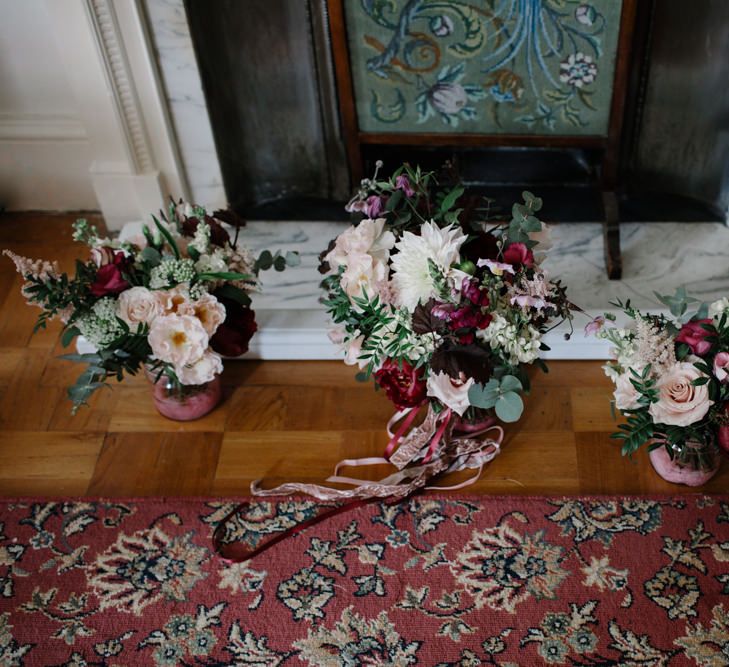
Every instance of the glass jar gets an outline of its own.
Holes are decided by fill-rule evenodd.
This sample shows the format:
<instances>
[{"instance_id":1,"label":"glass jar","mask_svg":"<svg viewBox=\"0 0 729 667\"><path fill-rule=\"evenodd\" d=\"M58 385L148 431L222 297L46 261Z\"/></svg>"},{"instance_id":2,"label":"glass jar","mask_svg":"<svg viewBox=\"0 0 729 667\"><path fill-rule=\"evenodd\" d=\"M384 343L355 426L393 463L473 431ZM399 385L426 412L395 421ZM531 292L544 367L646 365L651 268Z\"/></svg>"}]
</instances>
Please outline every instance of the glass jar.
<instances>
[{"instance_id":1,"label":"glass jar","mask_svg":"<svg viewBox=\"0 0 729 667\"><path fill-rule=\"evenodd\" d=\"M180 385L174 382L166 375L162 375L157 381L152 383L154 404L159 413L170 419L178 421L191 421L202 417L210 412L222 401L222 388L220 376L216 376L212 381L201 385Z\"/></svg>"},{"instance_id":2,"label":"glass jar","mask_svg":"<svg viewBox=\"0 0 729 667\"><path fill-rule=\"evenodd\" d=\"M718 471L721 463L719 449L714 441L709 442L688 441L681 446L672 449L672 456L665 444L650 451L649 456L651 463L658 474L668 482L693 486L701 486L710 480Z\"/></svg>"}]
</instances>

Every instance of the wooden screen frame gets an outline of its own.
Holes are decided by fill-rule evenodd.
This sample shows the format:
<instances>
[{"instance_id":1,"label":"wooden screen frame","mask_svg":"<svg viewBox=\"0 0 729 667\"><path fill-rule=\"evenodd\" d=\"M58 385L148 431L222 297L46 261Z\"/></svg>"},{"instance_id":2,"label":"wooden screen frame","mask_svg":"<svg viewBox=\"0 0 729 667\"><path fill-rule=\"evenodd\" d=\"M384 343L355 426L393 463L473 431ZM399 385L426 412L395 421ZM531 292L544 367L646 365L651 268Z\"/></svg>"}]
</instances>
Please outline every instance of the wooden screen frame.
<instances>
[{"instance_id":1,"label":"wooden screen frame","mask_svg":"<svg viewBox=\"0 0 729 667\"><path fill-rule=\"evenodd\" d=\"M358 125L344 11L344 0L327 0L330 32L343 135L352 183L359 183L363 175L362 155L361 146L366 145L387 145L460 147L464 146L485 147L536 147L595 148L604 150L600 180L603 189L613 190L617 184L619 156L629 73L638 0L623 0L614 73L613 88L607 135L603 136L491 134L463 133L383 133L361 132Z\"/></svg>"}]
</instances>

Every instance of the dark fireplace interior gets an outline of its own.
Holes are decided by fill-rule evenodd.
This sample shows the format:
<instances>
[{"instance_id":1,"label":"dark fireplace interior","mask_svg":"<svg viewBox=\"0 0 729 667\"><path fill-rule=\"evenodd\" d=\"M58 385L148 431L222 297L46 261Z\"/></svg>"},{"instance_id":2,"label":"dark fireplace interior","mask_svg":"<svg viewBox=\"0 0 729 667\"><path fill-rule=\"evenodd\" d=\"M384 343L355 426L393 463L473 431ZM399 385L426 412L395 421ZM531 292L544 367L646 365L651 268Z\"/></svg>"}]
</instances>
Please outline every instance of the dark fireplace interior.
<instances>
[{"instance_id":1,"label":"dark fireplace interior","mask_svg":"<svg viewBox=\"0 0 729 667\"><path fill-rule=\"evenodd\" d=\"M343 207L352 189L333 65L326 0L215 0L186 0L186 7L228 198L244 216L257 219L346 220ZM697 0L689 6L680 0L642 1L645 36L639 43L640 57L631 65L628 119L622 140L618 195L621 221L696 221L725 220L729 206L729 87L729 3L719 0ZM603 219L602 200L595 180L600 159L588 149L390 146L365 146L362 155L365 175L380 158L388 169L404 161L437 169L447 160L456 166L463 180L481 193L505 205L527 187L545 199L544 219L567 222Z\"/></svg>"}]
</instances>

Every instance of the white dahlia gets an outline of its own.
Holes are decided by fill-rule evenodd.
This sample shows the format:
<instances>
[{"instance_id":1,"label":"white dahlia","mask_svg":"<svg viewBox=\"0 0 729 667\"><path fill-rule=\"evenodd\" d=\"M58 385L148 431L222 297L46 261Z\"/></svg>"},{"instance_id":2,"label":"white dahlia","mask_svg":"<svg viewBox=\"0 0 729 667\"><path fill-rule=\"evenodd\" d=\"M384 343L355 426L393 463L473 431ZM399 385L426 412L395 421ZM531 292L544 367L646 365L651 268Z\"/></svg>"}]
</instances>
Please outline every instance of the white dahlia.
<instances>
[{"instance_id":1,"label":"white dahlia","mask_svg":"<svg viewBox=\"0 0 729 667\"><path fill-rule=\"evenodd\" d=\"M431 275L428 260L431 260L446 276L454 263L458 261L460 248L467 238L457 225L450 225L440 229L433 221L422 224L420 236L406 231L395 246L398 251L392 258L393 275L392 282L396 303L412 312L420 302L424 302L435 295L435 285Z\"/></svg>"}]
</instances>

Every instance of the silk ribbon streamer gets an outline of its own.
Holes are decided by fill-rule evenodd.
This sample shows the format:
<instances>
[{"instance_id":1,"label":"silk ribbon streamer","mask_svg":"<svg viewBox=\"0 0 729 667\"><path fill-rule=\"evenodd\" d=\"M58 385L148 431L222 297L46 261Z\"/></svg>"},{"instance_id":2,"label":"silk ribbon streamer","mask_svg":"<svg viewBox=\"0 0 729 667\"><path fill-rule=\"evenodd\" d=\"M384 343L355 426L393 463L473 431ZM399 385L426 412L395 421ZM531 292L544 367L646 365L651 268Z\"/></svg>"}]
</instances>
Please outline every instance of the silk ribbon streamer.
<instances>
[{"instance_id":1,"label":"silk ribbon streamer","mask_svg":"<svg viewBox=\"0 0 729 667\"><path fill-rule=\"evenodd\" d=\"M251 493L256 496L267 497L294 494L306 494L323 501L347 501L343 505L326 509L314 518L287 530L254 549L247 549L235 543L224 543L221 531L238 510L249 503L243 503L226 516L214 532L214 547L220 555L236 562L247 560L283 539L323 520L328 517L378 499L400 499L424 489L451 490L463 488L477 481L485 465L499 454L504 431L492 419L476 424L463 424L448 408L437 413L429 403L424 421L407 432L416 419L420 406L399 411L388 423L387 430L390 440L382 457L367 457L340 461L326 482L350 485L351 489L339 489L321 485L295 482L285 483L273 489L261 489L259 480L251 483ZM397 471L378 481L365 480L340 474L341 468L388 464L396 466ZM450 486L432 486L427 483L436 476L467 469L476 470L475 474L463 482ZM392 429L401 419L402 423L394 435ZM491 431L496 431L496 438L484 436Z\"/></svg>"}]
</instances>

